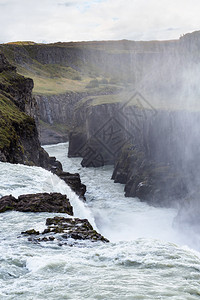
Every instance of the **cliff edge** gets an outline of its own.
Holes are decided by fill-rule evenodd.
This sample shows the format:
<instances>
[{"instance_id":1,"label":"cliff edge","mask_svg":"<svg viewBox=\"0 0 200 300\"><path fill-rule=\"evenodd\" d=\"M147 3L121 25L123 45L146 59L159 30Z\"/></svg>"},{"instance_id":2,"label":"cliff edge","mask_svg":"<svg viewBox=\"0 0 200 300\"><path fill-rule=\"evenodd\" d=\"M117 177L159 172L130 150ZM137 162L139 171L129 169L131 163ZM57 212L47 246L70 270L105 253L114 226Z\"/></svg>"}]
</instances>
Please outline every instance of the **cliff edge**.
<instances>
[{"instance_id":1,"label":"cliff edge","mask_svg":"<svg viewBox=\"0 0 200 300\"><path fill-rule=\"evenodd\" d=\"M33 80L29 78L26 78L16 72L16 68L10 64L2 53L0 53L0 161L4 162L17 163L28 165L40 166L56 174L68 184L78 195L84 199L86 188L81 182L79 174L72 174L63 172L61 163L54 157L49 157L48 153L41 147L38 136L35 118L37 122L37 104L32 94L33 84Z\"/></svg>"}]
</instances>

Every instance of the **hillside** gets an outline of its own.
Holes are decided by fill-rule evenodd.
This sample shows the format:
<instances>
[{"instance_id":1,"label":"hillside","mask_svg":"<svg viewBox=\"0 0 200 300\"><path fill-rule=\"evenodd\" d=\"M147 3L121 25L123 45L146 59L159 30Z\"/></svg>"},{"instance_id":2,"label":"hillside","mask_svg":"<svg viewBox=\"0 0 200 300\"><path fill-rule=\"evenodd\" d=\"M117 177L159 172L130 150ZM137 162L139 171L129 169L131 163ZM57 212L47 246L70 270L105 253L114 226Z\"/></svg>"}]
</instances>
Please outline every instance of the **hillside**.
<instances>
[{"instance_id":1,"label":"hillside","mask_svg":"<svg viewBox=\"0 0 200 300\"><path fill-rule=\"evenodd\" d=\"M70 91L77 92L87 92L103 90L108 87L133 88L145 94L143 95L149 98L153 105L159 108L160 102L164 102L165 106L173 110L173 104L178 101L180 107L180 97L187 98L191 91L184 88L185 84L192 80L193 90L198 88L198 80L199 74L197 66L200 61L200 57L198 49L200 41L200 32L183 35L179 40L165 41L155 41L141 42L124 40L118 41L68 42L70 43L37 44L33 42L20 42L4 44L0 45L0 49L11 63L16 66L19 73L34 79L34 94L50 96L51 95L65 94Z\"/></svg>"},{"instance_id":2,"label":"hillside","mask_svg":"<svg viewBox=\"0 0 200 300\"><path fill-rule=\"evenodd\" d=\"M141 42L124 40L116 41L72 42L67 43L39 44L32 42L19 42L0 45L0 49L11 63L15 66L20 74L32 78L34 82L33 94L35 95L39 111L39 131L42 144L66 141L73 122L73 116L76 108L85 105L90 106L113 103L122 103L131 98L135 91L139 92L147 102L147 107L159 110L183 110L196 111L200 109L200 90L199 86L200 74L199 70L200 56L198 49L200 44L200 31L182 36L179 40L165 41L155 41ZM138 106L137 99L132 99L130 104Z\"/></svg>"}]
</instances>

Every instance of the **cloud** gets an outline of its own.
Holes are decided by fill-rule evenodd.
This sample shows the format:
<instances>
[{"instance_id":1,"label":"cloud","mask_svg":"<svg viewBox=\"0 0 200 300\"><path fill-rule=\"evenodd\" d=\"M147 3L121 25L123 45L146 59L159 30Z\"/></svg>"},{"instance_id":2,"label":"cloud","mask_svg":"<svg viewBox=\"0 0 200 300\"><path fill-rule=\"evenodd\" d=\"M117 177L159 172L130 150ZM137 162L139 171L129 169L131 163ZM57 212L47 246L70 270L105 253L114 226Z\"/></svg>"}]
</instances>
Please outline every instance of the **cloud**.
<instances>
[{"instance_id":1,"label":"cloud","mask_svg":"<svg viewBox=\"0 0 200 300\"><path fill-rule=\"evenodd\" d=\"M46 42L65 41L92 40L127 39L137 40L166 39L178 38L181 34L200 29L200 21L199 17L200 3L196 0L164 0L160 1L154 0L124 0L59 0L0 0L0 26L2 29L0 33L0 42L4 42L20 40L32 40L37 42L48 41Z\"/></svg>"},{"instance_id":2,"label":"cloud","mask_svg":"<svg viewBox=\"0 0 200 300\"><path fill-rule=\"evenodd\" d=\"M73 6L77 4L77 2L73 1L74 2L71 1L67 1L69 2L58 3L58 5L65 6L66 7Z\"/></svg>"}]
</instances>

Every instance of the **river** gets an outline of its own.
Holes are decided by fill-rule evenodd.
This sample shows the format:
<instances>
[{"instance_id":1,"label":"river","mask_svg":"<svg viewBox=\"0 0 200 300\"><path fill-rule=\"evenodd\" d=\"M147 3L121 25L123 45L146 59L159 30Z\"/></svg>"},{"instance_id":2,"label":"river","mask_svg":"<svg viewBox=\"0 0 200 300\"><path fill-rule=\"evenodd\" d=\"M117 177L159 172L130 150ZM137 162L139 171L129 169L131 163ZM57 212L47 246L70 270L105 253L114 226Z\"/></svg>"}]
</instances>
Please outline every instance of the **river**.
<instances>
[{"instance_id":1,"label":"river","mask_svg":"<svg viewBox=\"0 0 200 300\"><path fill-rule=\"evenodd\" d=\"M111 182L112 166L107 166L100 168L81 168L80 164L81 158L67 158L68 144L64 143L44 147L48 152L62 162L64 170L71 172L79 172L83 183L87 184L86 203L81 202L76 194L61 180L56 176L41 168L5 163L0 163L0 196L11 194L15 196L26 193L47 192L60 192L67 195L74 209L75 217L87 218L100 233L110 240L110 243L101 243L83 242L69 246L65 245L61 247L54 242L35 244L27 240L26 236L20 235L21 231L33 228L41 230L45 227L45 218L61 214L8 212L0 214L0 299L33 300L45 299L54 300L110 299L123 300L155 299L194 300L200 298L200 241L198 233L192 232L190 228L177 226L176 221L177 209L155 208L134 198L124 198L123 185Z\"/></svg>"}]
</instances>

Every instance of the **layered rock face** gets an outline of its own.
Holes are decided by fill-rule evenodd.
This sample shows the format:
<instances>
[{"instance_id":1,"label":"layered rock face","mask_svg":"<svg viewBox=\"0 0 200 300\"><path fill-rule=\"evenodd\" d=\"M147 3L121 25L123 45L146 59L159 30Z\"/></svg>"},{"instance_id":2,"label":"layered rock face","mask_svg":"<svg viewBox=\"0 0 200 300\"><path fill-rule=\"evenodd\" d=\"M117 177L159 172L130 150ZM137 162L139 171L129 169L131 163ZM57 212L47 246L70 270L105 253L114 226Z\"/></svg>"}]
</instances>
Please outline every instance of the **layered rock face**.
<instances>
[{"instance_id":1,"label":"layered rock face","mask_svg":"<svg viewBox=\"0 0 200 300\"><path fill-rule=\"evenodd\" d=\"M108 164L114 164L115 166L112 178L116 182L125 184L125 196L138 197L143 201L147 201L155 205L173 206L178 200L182 200L195 192L198 193L200 166L198 162L198 158L200 154L200 134L198 129L200 126L200 113L187 111L168 111L140 108L131 105L125 106L121 103L92 106L78 110L76 116L77 131L71 133L69 143L69 156L78 156L83 157L82 165L86 167L96 167Z\"/></svg>"},{"instance_id":2,"label":"layered rock face","mask_svg":"<svg viewBox=\"0 0 200 300\"><path fill-rule=\"evenodd\" d=\"M25 45L0 45L0 48L11 57L14 63L28 71L32 69L34 74L34 66L49 71L48 77L56 76L62 72L62 67L66 68L70 68L79 73L95 76L104 76L109 78L114 77L117 82L131 84L133 88L144 91L149 95L158 101L162 100L167 103L169 99L173 99L174 102L180 99L180 91L189 96L194 95L196 89L199 90L198 85L198 66L200 59L198 48L200 43L200 35L198 31L193 33L185 35L178 40L166 41L158 42L160 41L138 42L125 40L121 41L93 42L71 43L58 43L46 45L39 45L35 44ZM86 96L81 93L68 92L60 94L48 95L48 89L45 94L37 95L36 99L40 113L40 118L44 123L40 125L40 138L43 144L62 142L68 140L68 133L71 129L74 107L77 103ZM185 82L193 81L193 87L188 90L184 90Z\"/></svg>"},{"instance_id":3,"label":"layered rock face","mask_svg":"<svg viewBox=\"0 0 200 300\"><path fill-rule=\"evenodd\" d=\"M125 191L127 196L137 196L146 201L153 201L156 205L162 198L164 203L173 202L174 198L183 198L192 191L193 187L198 185L198 177L199 137L198 133L199 123L199 114L186 110L192 106L195 112L198 106L200 93L199 86L199 61L200 32L188 34L175 41L157 42L134 42L128 41L108 42L52 44L50 45L8 46L9 50L13 47L15 62L21 66L30 65L31 60L37 60L42 66L49 65L58 65L68 66L78 71L95 69L96 74L106 74L110 77L115 76L119 81L131 84L133 88L143 94L150 104L140 106L127 102L129 97L120 102L117 98L112 105L108 99L95 106L90 100L83 105L74 109L74 105L81 100L72 94L53 97L40 96L39 98L42 120L50 124L58 121L59 115L63 123L71 128L70 139L69 156L83 156L82 166L100 166L106 164L115 164L115 169L113 176L114 181L126 184ZM186 112L180 112L183 105ZM189 105L184 105L187 100ZM57 141L61 141L58 136Z\"/></svg>"},{"instance_id":4,"label":"layered rock face","mask_svg":"<svg viewBox=\"0 0 200 300\"><path fill-rule=\"evenodd\" d=\"M59 95L36 95L35 97L37 104L39 117L42 122L38 123L39 137L41 143L45 145L68 141L69 133L74 126L74 114L78 105L81 100L94 95L111 95L116 93L121 89L114 87L106 87L102 90L96 91L74 92L70 92L63 94Z\"/></svg>"}]
</instances>

